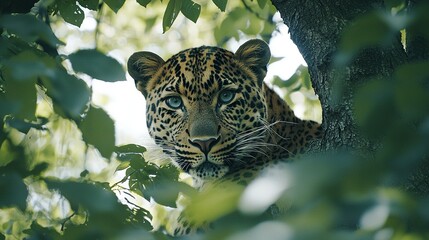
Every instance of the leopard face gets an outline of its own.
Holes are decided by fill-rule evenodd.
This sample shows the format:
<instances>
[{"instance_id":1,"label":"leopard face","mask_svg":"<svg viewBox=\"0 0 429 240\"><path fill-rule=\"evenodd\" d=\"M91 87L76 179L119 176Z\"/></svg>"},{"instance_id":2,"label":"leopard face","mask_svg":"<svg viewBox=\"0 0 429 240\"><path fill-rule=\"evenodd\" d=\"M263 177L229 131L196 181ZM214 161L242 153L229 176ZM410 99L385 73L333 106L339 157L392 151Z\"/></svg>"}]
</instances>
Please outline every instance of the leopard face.
<instances>
[{"instance_id":1,"label":"leopard face","mask_svg":"<svg viewBox=\"0 0 429 240\"><path fill-rule=\"evenodd\" d=\"M252 145L264 141L266 135L257 130L262 128L267 120L267 109L263 87L263 79L266 73L266 66L270 57L270 52L266 43L260 40L250 40L244 44L234 53L221 48L203 46L182 51L165 61L156 54L149 52L138 52L133 54L128 61L128 71L135 80L137 88L143 93L146 99L147 125L150 135L181 169L196 178L204 180L217 179L235 171L256 153Z\"/></svg>"}]
</instances>

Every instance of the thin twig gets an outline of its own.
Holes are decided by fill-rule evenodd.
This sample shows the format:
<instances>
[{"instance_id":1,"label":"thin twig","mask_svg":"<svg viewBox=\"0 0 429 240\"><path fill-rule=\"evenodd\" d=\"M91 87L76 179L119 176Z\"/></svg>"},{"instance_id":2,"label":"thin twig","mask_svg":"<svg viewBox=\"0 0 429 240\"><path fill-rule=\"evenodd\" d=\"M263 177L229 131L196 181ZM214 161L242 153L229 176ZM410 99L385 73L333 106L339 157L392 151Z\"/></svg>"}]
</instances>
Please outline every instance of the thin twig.
<instances>
[{"instance_id":1,"label":"thin twig","mask_svg":"<svg viewBox=\"0 0 429 240\"><path fill-rule=\"evenodd\" d=\"M95 47L97 50L98 46L98 39L100 31L100 25L103 14L103 3L102 1L99 5L98 14L97 12L96 21L96 27L94 31L94 41Z\"/></svg>"},{"instance_id":2,"label":"thin twig","mask_svg":"<svg viewBox=\"0 0 429 240\"><path fill-rule=\"evenodd\" d=\"M65 219L61 225L61 231L64 231L65 225L68 221L70 221L71 218L76 215L76 212L73 212L70 216Z\"/></svg>"}]
</instances>

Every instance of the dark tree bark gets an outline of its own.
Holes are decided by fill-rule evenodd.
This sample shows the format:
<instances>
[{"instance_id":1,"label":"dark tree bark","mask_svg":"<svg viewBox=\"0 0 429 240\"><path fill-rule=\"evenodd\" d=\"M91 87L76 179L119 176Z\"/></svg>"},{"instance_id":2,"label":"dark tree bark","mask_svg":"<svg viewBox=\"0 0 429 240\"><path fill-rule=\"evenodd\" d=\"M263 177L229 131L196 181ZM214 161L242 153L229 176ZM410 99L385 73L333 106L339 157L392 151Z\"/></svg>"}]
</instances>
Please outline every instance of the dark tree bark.
<instances>
[{"instance_id":1,"label":"dark tree bark","mask_svg":"<svg viewBox=\"0 0 429 240\"><path fill-rule=\"evenodd\" d=\"M407 43L407 53L410 61L414 61L427 60L429 59L429 39L423 34L421 30L427 28L427 22L422 21L414 25L414 27L407 29L406 41ZM419 11L416 6L420 4L425 4L423 0L409 0L408 5L408 13L412 15Z\"/></svg>"},{"instance_id":2,"label":"dark tree bark","mask_svg":"<svg viewBox=\"0 0 429 240\"><path fill-rule=\"evenodd\" d=\"M362 51L359 55L351 64L340 66L334 64L334 59L343 29L363 14L383 8L383 1L363 0L321 0L317 1L295 0L272 0L273 4L279 11L285 23L289 28L292 39L299 49L307 63L313 86L322 104L323 116L322 127L325 133L318 145L319 150L337 149L340 147L358 149L371 149L371 143L360 135L353 117L353 95L355 88L370 78L377 76L386 77L391 76L395 66L402 64L406 61L406 55L401 43L399 34L387 47L377 47ZM343 93L338 96L338 92Z\"/></svg>"},{"instance_id":3,"label":"dark tree bark","mask_svg":"<svg viewBox=\"0 0 429 240\"><path fill-rule=\"evenodd\" d=\"M406 38L406 50L408 57L409 62L416 62L420 61L429 60L429 39L425 35L422 30L427 28L427 21L421 21L413 25L414 26L405 30L407 31ZM422 194L429 193L429 158L426 158L418 167L416 172L412 174L406 186L407 190L414 193L418 194ZM408 3L408 9L407 7L408 14L413 15L420 10L416 7L422 4L429 4L424 0L409 0ZM428 15L425 12L424 15Z\"/></svg>"},{"instance_id":4,"label":"dark tree bark","mask_svg":"<svg viewBox=\"0 0 429 240\"><path fill-rule=\"evenodd\" d=\"M403 47L399 34L389 43L363 50L359 54L352 62L345 65L335 64L335 58L341 38L343 30L360 16L373 11L384 11L383 0L320 0L316 1L304 0L271 0L280 13L284 22L289 28L291 38L298 47L307 63L313 86L322 104L323 116L322 127L325 135L313 147L317 151L327 151L342 148L364 150L371 154L376 145L361 134L357 126L353 113L353 102L355 89L370 79L378 77L390 79L396 67L409 61L415 61L429 59L429 49L428 42L417 29L410 29L407 33L407 52ZM412 176L406 187L414 192L429 192L429 180L427 172L429 165L427 160L417 173ZM409 0L409 11L413 11L415 5L426 0Z\"/></svg>"}]
</instances>

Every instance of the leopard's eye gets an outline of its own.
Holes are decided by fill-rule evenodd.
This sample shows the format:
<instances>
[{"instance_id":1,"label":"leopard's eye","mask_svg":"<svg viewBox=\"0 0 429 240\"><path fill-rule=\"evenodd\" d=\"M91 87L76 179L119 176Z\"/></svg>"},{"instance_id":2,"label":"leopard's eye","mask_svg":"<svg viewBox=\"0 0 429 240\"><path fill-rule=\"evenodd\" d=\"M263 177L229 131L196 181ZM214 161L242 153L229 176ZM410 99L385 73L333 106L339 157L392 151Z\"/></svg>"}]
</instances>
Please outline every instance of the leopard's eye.
<instances>
[{"instance_id":1,"label":"leopard's eye","mask_svg":"<svg viewBox=\"0 0 429 240\"><path fill-rule=\"evenodd\" d=\"M235 92L232 90L223 90L219 95L219 99L220 103L225 104L229 103L233 100L235 96Z\"/></svg>"},{"instance_id":2,"label":"leopard's eye","mask_svg":"<svg viewBox=\"0 0 429 240\"><path fill-rule=\"evenodd\" d=\"M169 97L168 97L165 101L168 107L172 108L173 109L177 109L181 108L183 104L182 99L178 96L171 96Z\"/></svg>"}]
</instances>

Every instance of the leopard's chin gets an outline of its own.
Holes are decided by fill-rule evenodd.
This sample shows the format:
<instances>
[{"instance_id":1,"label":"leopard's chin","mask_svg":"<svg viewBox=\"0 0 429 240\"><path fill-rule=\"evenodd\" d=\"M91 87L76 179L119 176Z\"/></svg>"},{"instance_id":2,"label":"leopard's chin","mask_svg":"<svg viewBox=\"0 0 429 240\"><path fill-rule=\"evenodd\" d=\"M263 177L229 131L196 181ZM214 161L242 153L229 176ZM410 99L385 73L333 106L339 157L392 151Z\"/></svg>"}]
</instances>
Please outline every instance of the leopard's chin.
<instances>
[{"instance_id":1,"label":"leopard's chin","mask_svg":"<svg viewBox=\"0 0 429 240\"><path fill-rule=\"evenodd\" d=\"M212 163L208 161L206 161L196 167L189 170L189 174L194 177L198 178L205 181L208 180L215 180L221 178L226 175L229 171L229 167L224 165L219 165Z\"/></svg>"}]
</instances>

